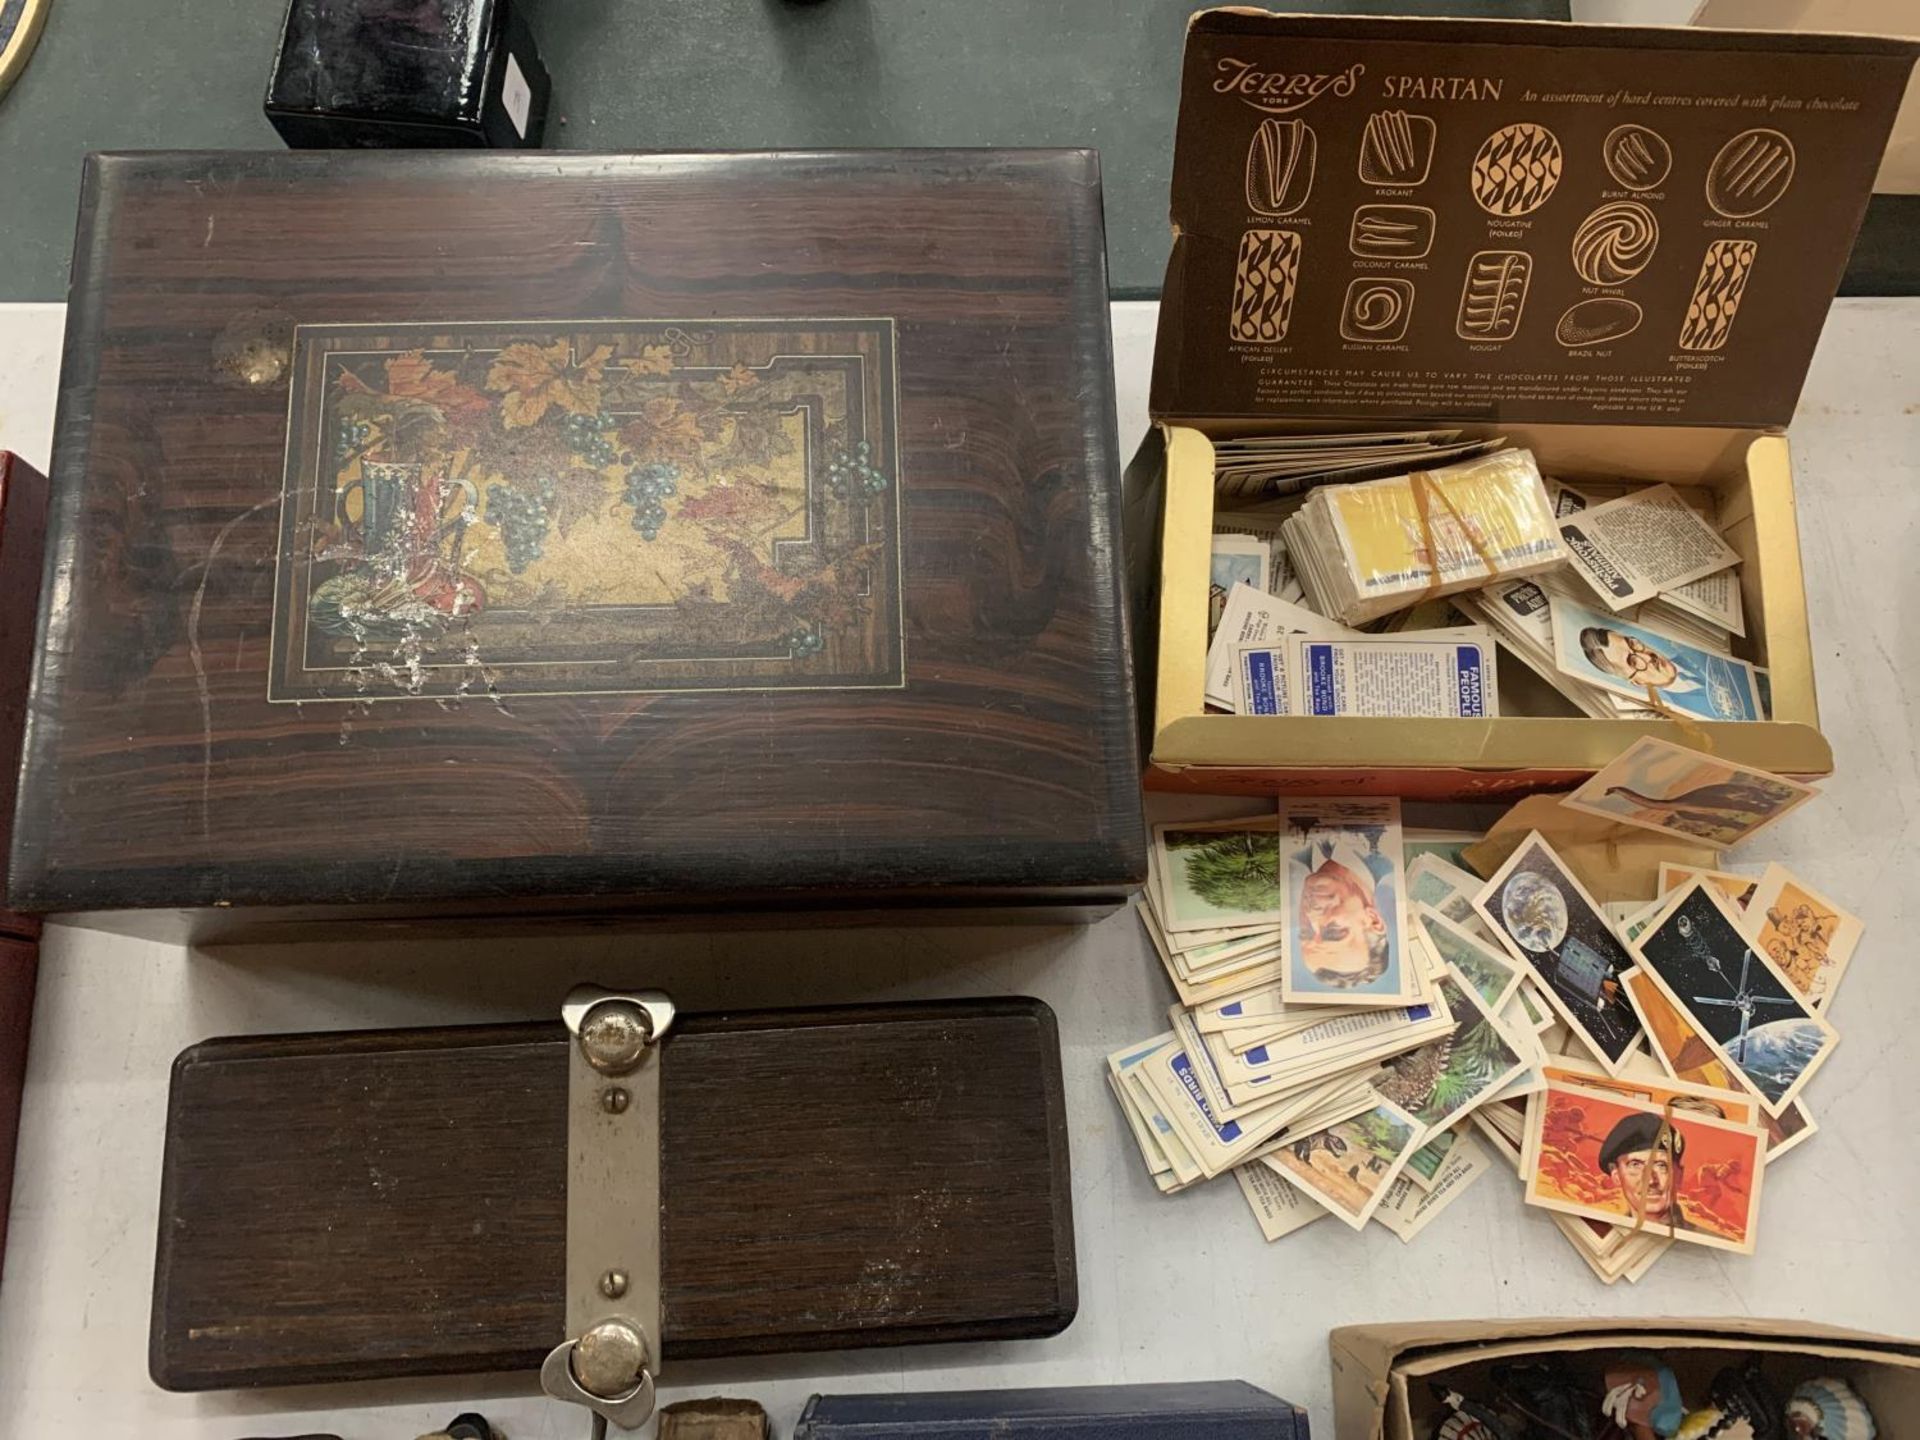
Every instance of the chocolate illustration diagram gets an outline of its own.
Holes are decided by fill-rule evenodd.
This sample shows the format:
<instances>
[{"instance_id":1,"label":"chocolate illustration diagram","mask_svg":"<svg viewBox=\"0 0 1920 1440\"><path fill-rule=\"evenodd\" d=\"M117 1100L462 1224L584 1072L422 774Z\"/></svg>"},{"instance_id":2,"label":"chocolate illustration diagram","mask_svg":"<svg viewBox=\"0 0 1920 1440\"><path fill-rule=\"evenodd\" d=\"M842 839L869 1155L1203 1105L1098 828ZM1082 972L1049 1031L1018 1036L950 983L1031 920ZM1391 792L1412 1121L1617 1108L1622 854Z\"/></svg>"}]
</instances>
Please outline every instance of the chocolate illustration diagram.
<instances>
[{"instance_id":1,"label":"chocolate illustration diagram","mask_svg":"<svg viewBox=\"0 0 1920 1440\"><path fill-rule=\"evenodd\" d=\"M1659 231L1656 217L1646 206L1636 201L1617 201L1597 207L1579 226L1572 241L1572 258L1576 272L1591 285L1621 286L1639 275L1651 259L1658 242Z\"/></svg>"},{"instance_id":2,"label":"chocolate illustration diagram","mask_svg":"<svg viewBox=\"0 0 1920 1440\"><path fill-rule=\"evenodd\" d=\"M1477 251L1468 264L1456 322L1456 333L1463 339L1485 342L1506 342L1517 333L1528 294L1533 269L1532 258L1526 252L1507 250Z\"/></svg>"},{"instance_id":3,"label":"chocolate illustration diagram","mask_svg":"<svg viewBox=\"0 0 1920 1440\"><path fill-rule=\"evenodd\" d=\"M1603 141L1602 152L1605 165L1612 178L1625 188L1637 191L1651 190L1659 186L1670 171L1673 157L1671 147L1662 135L1648 127L1637 124L1624 124L1612 130Z\"/></svg>"},{"instance_id":4,"label":"chocolate illustration diagram","mask_svg":"<svg viewBox=\"0 0 1920 1440\"><path fill-rule=\"evenodd\" d=\"M1250 142L1246 163L1245 192L1249 209L1258 215L1281 216L1297 212L1308 200L1314 177L1318 143L1313 129L1299 119L1267 118L1260 123Z\"/></svg>"},{"instance_id":5,"label":"chocolate illustration diagram","mask_svg":"<svg viewBox=\"0 0 1920 1440\"><path fill-rule=\"evenodd\" d=\"M1793 178L1796 157L1794 148L1787 136L1773 129L1748 129L1728 141L1716 155L1707 173L1705 194L1709 205L1721 216L1735 219L1755 217L1773 206L1785 194Z\"/></svg>"},{"instance_id":6,"label":"chocolate illustration diagram","mask_svg":"<svg viewBox=\"0 0 1920 1440\"><path fill-rule=\"evenodd\" d=\"M1471 185L1474 198L1487 213L1503 217L1523 216L1539 208L1552 195L1561 177L1564 161L1561 143L1547 127L1532 123L1515 123L1493 133L1483 142L1472 163Z\"/></svg>"},{"instance_id":7,"label":"chocolate illustration diagram","mask_svg":"<svg viewBox=\"0 0 1920 1440\"><path fill-rule=\"evenodd\" d=\"M1437 129L1435 121L1430 117L1394 110L1370 114L1363 131L1358 167L1360 179L1365 183L1378 186L1418 186L1426 180L1430 169Z\"/></svg>"},{"instance_id":8,"label":"chocolate illustration diagram","mask_svg":"<svg viewBox=\"0 0 1920 1440\"><path fill-rule=\"evenodd\" d=\"M1623 338L1637 330L1644 318L1642 308L1634 302L1620 297L1595 297L1578 302L1564 312L1556 325L1555 340L1567 348L1583 348Z\"/></svg>"},{"instance_id":9,"label":"chocolate illustration diagram","mask_svg":"<svg viewBox=\"0 0 1920 1440\"><path fill-rule=\"evenodd\" d=\"M1413 282L1395 277L1360 277L1350 283L1343 307L1339 331L1345 340L1367 343L1393 343L1404 338L1410 320L1415 294Z\"/></svg>"},{"instance_id":10,"label":"chocolate illustration diagram","mask_svg":"<svg viewBox=\"0 0 1920 1440\"><path fill-rule=\"evenodd\" d=\"M1372 204L1359 206L1353 217L1349 243L1351 252L1358 256L1375 259L1417 259L1425 257L1431 248L1435 231L1435 213L1430 209L1413 205Z\"/></svg>"},{"instance_id":11,"label":"chocolate illustration diagram","mask_svg":"<svg viewBox=\"0 0 1920 1440\"><path fill-rule=\"evenodd\" d=\"M1283 339L1288 331L1298 279L1302 247L1300 232L1286 229L1248 229L1243 235L1237 256L1232 305L1229 318L1230 337L1236 341L1271 343Z\"/></svg>"},{"instance_id":12,"label":"chocolate illustration diagram","mask_svg":"<svg viewBox=\"0 0 1920 1440\"><path fill-rule=\"evenodd\" d=\"M1759 248L1756 242L1741 240L1717 240L1708 245L1679 338L1680 349L1695 352L1711 352L1721 350L1728 341Z\"/></svg>"}]
</instances>

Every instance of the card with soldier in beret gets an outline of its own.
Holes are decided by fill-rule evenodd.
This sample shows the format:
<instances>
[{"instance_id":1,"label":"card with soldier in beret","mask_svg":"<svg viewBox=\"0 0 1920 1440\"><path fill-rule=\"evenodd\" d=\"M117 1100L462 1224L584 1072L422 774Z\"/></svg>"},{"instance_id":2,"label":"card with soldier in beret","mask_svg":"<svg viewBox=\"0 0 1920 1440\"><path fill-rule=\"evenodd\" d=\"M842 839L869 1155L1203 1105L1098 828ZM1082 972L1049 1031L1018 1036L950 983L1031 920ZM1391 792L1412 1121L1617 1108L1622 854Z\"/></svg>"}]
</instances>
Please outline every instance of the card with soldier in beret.
<instances>
[{"instance_id":1,"label":"card with soldier in beret","mask_svg":"<svg viewBox=\"0 0 1920 1440\"><path fill-rule=\"evenodd\" d=\"M1765 1131L1674 1103L1650 1103L1551 1078L1530 1111L1528 1146L1537 1158L1525 1192L1527 1203L1681 1241L1747 1254L1754 1249L1766 1143Z\"/></svg>"}]
</instances>

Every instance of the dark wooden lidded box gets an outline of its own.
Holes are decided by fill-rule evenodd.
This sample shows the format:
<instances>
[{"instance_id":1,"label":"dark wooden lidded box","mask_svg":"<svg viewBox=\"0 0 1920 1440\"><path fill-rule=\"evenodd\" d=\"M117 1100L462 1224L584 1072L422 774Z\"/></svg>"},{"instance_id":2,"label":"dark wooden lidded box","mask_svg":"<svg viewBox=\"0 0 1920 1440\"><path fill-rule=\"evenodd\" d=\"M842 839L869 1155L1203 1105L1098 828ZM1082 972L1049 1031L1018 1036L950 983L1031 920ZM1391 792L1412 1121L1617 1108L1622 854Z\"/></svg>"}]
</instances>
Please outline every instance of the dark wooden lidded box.
<instances>
[{"instance_id":1,"label":"dark wooden lidded box","mask_svg":"<svg viewBox=\"0 0 1920 1440\"><path fill-rule=\"evenodd\" d=\"M534 1369L565 1336L568 1036L559 1022L214 1040L185 1050L175 1065L168 1117L149 1361L156 1384L186 1390ZM683 1016L661 1054L661 1272L665 1363L745 1354L1046 1336L1065 1328L1077 1310L1069 1161L1057 1031L1051 1010L1035 999L1001 999Z\"/></svg>"},{"instance_id":2,"label":"dark wooden lidded box","mask_svg":"<svg viewBox=\"0 0 1920 1440\"><path fill-rule=\"evenodd\" d=\"M432 4L398 5L389 0L290 0L265 97L264 113L289 146L296 148L426 147L538 148L553 90L531 30L513 0L438 0Z\"/></svg>"},{"instance_id":3,"label":"dark wooden lidded box","mask_svg":"<svg viewBox=\"0 0 1920 1440\"><path fill-rule=\"evenodd\" d=\"M34 616L47 501L47 480L17 455L0 450L0 817L5 817L17 775L17 760L26 702L26 687L34 640ZM3 1280L10 1199L36 985L40 921L30 916L0 910L0 1276ZM7 822L0 818L0 837L6 832Z\"/></svg>"},{"instance_id":4,"label":"dark wooden lidded box","mask_svg":"<svg viewBox=\"0 0 1920 1440\"><path fill-rule=\"evenodd\" d=\"M87 163L57 430L48 557L10 895L26 911L192 910L196 938L261 934L314 918L925 906L1022 911L1116 903L1144 872L1137 755L1116 551L1117 475L1098 161L1090 152L922 151L658 156L345 154L103 155Z\"/></svg>"}]
</instances>

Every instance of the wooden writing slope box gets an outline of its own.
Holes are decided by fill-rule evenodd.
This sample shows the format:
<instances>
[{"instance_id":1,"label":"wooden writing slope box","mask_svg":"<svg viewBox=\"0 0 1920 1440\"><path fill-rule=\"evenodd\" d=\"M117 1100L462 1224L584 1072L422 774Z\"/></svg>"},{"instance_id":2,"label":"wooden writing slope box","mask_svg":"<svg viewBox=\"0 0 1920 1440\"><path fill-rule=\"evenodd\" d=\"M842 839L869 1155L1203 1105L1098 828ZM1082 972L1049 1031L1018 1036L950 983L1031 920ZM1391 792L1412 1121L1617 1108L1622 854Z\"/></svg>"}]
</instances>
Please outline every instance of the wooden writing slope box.
<instances>
[{"instance_id":1,"label":"wooden writing slope box","mask_svg":"<svg viewBox=\"0 0 1920 1440\"><path fill-rule=\"evenodd\" d=\"M149 1367L163 1389L187 1390L534 1369L565 1336L568 1036L557 1022L217 1040L187 1049L176 1062L169 1101ZM1051 1010L1035 999L1008 999L684 1016L661 1050L661 1269L665 1363L727 1355L1045 1336L1066 1327L1077 1308L1068 1149L1057 1031Z\"/></svg>"},{"instance_id":2,"label":"wooden writing slope box","mask_svg":"<svg viewBox=\"0 0 1920 1440\"><path fill-rule=\"evenodd\" d=\"M98 156L87 167L55 451L53 516L10 893L29 911L188 909L236 934L318 916L939 906L1029 912L1116 903L1145 870L1131 695L1115 550L1118 488L1097 159L1089 153L974 151L648 157L301 154Z\"/></svg>"},{"instance_id":3,"label":"wooden writing slope box","mask_svg":"<svg viewBox=\"0 0 1920 1440\"><path fill-rule=\"evenodd\" d=\"M1510 22L1279 16L1235 8L1199 15L1188 31L1172 183L1176 235L1161 310L1149 406L1160 424L1128 471L1126 531L1154 787L1218 792L1381 793L1437 798L1491 797L1571 784L1670 722L1594 721L1572 712L1476 721L1205 714L1203 686L1215 439L1233 435L1450 426L1532 448L1544 473L1571 483L1643 481L1710 488L1721 529L1741 556L1746 658L1771 670L1773 722L1705 725L1716 755L1781 772L1815 777L1832 771L1832 751L1820 732L1785 423L1790 419L1914 60L1913 43L1876 38ZM1532 678L1503 663L1515 693Z\"/></svg>"}]
</instances>

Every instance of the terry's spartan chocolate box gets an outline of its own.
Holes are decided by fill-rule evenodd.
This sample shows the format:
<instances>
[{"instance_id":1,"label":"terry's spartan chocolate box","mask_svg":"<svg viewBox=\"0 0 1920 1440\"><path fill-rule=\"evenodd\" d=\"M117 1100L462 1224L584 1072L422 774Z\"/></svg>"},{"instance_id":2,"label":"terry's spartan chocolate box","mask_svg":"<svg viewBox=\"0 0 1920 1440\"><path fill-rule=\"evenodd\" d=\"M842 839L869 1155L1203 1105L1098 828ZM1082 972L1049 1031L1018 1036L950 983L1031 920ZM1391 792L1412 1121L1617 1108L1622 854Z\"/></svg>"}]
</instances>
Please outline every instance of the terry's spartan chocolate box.
<instances>
[{"instance_id":1,"label":"terry's spartan chocolate box","mask_svg":"<svg viewBox=\"0 0 1920 1440\"><path fill-rule=\"evenodd\" d=\"M1779 771L1818 776L1833 767L1818 721L1785 428L1844 267L1916 52L1913 43L1882 38L1509 22L1286 16L1226 8L1197 15L1188 32L1172 183L1174 242L1164 289L1149 405L1159 425L1128 472L1125 525L1153 787L1210 791L1372 791L1440 797L1508 793L1570 783L1670 721L1600 721L1577 716L1442 720L1207 715L1203 698L1214 439L1229 435L1450 425L1533 449L1546 473L1569 482L1662 482L1711 488L1718 523L1741 556L1746 658L1771 670L1774 721L1706 726L1718 754Z\"/></svg>"}]
</instances>

